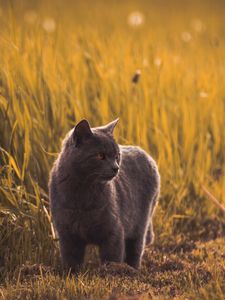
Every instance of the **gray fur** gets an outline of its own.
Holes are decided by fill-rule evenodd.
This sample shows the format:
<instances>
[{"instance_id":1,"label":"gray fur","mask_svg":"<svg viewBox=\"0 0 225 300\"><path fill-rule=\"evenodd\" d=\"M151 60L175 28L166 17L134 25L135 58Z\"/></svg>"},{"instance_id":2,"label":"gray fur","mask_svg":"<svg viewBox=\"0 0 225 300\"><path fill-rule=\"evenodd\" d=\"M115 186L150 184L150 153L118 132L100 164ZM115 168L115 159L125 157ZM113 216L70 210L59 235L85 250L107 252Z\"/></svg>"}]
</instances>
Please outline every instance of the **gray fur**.
<instances>
[{"instance_id":1,"label":"gray fur","mask_svg":"<svg viewBox=\"0 0 225 300\"><path fill-rule=\"evenodd\" d=\"M86 120L82 120L77 126L68 133L63 143L62 150L54 164L50 176L49 188L50 196L50 206L54 224L59 236L61 254L64 267L73 271L79 270L83 262L86 244L95 244L99 246L101 262L125 262L135 268L139 268L145 244L153 241L154 236L152 222L152 218L159 194L160 184L160 178L155 161L141 148L133 146L121 146L116 143L113 137L113 131L118 119L103 127L91 128ZM96 153L106 154L100 156Z\"/></svg>"}]
</instances>

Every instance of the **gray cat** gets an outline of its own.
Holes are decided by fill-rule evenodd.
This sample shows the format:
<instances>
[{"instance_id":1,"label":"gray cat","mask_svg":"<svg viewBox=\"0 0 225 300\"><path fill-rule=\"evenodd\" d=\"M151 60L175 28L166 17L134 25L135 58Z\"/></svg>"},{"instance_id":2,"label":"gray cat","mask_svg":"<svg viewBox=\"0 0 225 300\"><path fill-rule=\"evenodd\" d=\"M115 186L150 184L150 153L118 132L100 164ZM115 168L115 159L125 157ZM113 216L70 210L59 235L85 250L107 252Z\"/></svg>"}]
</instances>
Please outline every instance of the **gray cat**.
<instances>
[{"instance_id":1,"label":"gray cat","mask_svg":"<svg viewBox=\"0 0 225 300\"><path fill-rule=\"evenodd\" d=\"M160 178L155 161L143 150L139 147L118 145L113 138L113 131L118 119L102 127L90 128L88 121L82 119L67 135L63 143L62 150L54 164L50 177L49 187L50 195L50 206L53 219L59 238L61 255L64 267L74 272L78 271L83 262L86 244L94 244L99 246L100 257L102 262L125 262L135 268L139 268L145 244L153 241L154 236L152 222L152 218L160 190Z\"/></svg>"}]
</instances>

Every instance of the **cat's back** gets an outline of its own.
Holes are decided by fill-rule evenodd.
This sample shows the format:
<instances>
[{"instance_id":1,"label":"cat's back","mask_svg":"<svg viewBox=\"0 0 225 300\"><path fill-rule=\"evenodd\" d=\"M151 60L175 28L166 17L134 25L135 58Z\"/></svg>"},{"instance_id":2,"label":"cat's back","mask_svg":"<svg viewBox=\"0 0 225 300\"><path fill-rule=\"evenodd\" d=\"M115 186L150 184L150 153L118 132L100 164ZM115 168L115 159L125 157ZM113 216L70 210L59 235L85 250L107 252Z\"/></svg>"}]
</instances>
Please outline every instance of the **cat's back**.
<instances>
[{"instance_id":1,"label":"cat's back","mask_svg":"<svg viewBox=\"0 0 225 300\"><path fill-rule=\"evenodd\" d=\"M121 157L122 158L120 170L121 170L121 175L126 177L133 185L139 184L149 186L149 182L151 182L151 185L157 188L159 185L160 178L156 162L154 160L146 151L141 148L137 146L124 146L120 145Z\"/></svg>"},{"instance_id":2,"label":"cat's back","mask_svg":"<svg viewBox=\"0 0 225 300\"><path fill-rule=\"evenodd\" d=\"M142 230L143 223L147 222L150 210L152 212L156 203L160 188L160 179L156 163L149 154L139 147L135 146L120 146L121 160L119 175L111 182L115 188L117 196L116 198L120 208L120 215L126 231L127 236L132 236L136 231L136 233Z\"/></svg>"},{"instance_id":3,"label":"cat's back","mask_svg":"<svg viewBox=\"0 0 225 300\"><path fill-rule=\"evenodd\" d=\"M122 168L125 167L139 169L143 170L145 172L149 172L153 173L158 172L157 165L153 158L144 150L141 147L137 146L125 146L119 145L120 149L122 158Z\"/></svg>"}]
</instances>

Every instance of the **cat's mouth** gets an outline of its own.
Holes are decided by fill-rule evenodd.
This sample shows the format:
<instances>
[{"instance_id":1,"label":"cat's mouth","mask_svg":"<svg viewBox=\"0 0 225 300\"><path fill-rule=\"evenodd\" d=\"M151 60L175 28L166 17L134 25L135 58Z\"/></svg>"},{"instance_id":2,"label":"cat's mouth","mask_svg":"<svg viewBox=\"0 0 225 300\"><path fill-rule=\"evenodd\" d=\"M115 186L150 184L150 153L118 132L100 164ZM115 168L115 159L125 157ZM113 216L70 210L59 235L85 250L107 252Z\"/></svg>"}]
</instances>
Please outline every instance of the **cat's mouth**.
<instances>
[{"instance_id":1,"label":"cat's mouth","mask_svg":"<svg viewBox=\"0 0 225 300\"><path fill-rule=\"evenodd\" d=\"M108 175L103 175L99 178L101 178L101 180L105 181L109 181L113 179L117 174L106 174Z\"/></svg>"}]
</instances>

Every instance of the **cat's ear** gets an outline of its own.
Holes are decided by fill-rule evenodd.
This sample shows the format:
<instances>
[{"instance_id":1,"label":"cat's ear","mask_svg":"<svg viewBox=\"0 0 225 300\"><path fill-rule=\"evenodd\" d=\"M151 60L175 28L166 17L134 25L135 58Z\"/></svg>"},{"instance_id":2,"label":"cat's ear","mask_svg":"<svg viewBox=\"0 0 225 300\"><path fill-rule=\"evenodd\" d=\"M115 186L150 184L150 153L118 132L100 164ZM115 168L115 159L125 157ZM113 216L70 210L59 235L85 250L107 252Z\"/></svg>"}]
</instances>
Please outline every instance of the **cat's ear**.
<instances>
[{"instance_id":1,"label":"cat's ear","mask_svg":"<svg viewBox=\"0 0 225 300\"><path fill-rule=\"evenodd\" d=\"M76 147L77 146L84 141L92 136L93 134L91 130L90 126L87 120L83 119L76 125L73 131L73 139L75 143Z\"/></svg>"},{"instance_id":2,"label":"cat's ear","mask_svg":"<svg viewBox=\"0 0 225 300\"><path fill-rule=\"evenodd\" d=\"M104 126L101 127L101 129L105 132L112 134L113 134L114 129L117 124L119 120L119 118L118 118L113 121Z\"/></svg>"}]
</instances>

